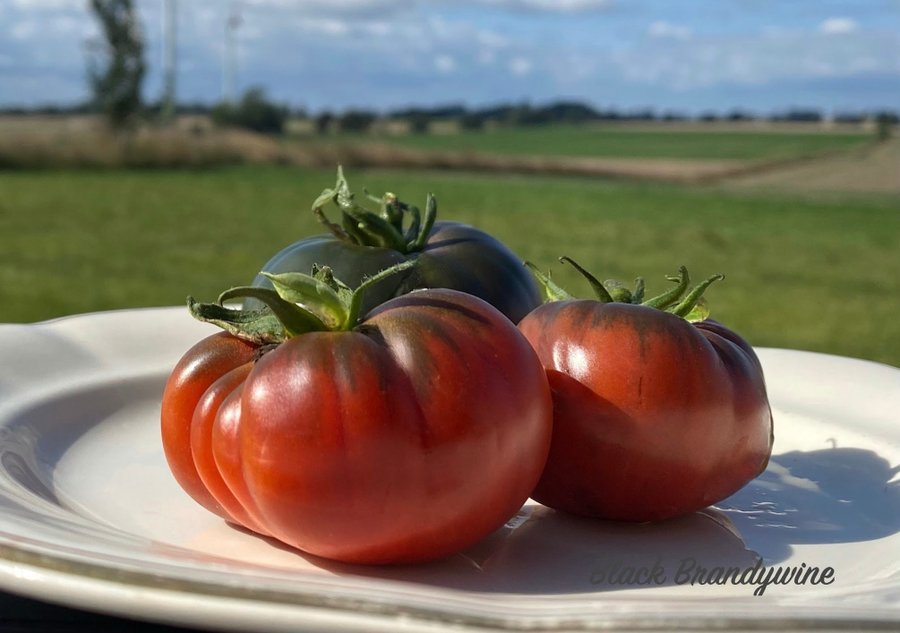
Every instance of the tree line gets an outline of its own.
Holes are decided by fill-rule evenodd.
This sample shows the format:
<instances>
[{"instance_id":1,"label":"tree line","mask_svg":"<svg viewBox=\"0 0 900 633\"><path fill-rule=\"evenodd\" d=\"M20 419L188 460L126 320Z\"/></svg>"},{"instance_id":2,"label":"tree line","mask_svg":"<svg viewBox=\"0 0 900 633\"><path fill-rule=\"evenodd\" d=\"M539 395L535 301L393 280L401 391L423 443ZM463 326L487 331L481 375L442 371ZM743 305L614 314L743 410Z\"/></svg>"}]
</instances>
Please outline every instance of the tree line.
<instances>
[{"instance_id":1,"label":"tree line","mask_svg":"<svg viewBox=\"0 0 900 633\"><path fill-rule=\"evenodd\" d=\"M378 121L400 121L405 123L411 132L427 132L434 123L453 122L463 129L478 130L490 125L509 126L527 126L553 124L576 124L610 121L665 121L733 122L750 121L796 122L821 122L829 120L839 123L861 123L868 120L885 120L895 125L900 119L897 112L888 110L839 112L830 116L820 109L794 108L763 114L737 109L722 112L710 110L692 114L669 110L610 108L598 109L584 102L570 101L556 101L545 104L509 103L474 108L463 105L439 105L431 107L407 107L382 111L370 109L325 110L312 113L303 108L292 108L269 99L261 88L251 88L235 103L182 103L175 106L176 114L210 116L216 124L240 127L268 133L281 133L289 119L310 121L309 127L319 133L340 132L369 132ZM49 105L30 107L0 107L0 114L25 114L66 115L95 113L99 111L95 101L70 105ZM132 115L151 122L160 116L164 107L161 102L143 104Z\"/></svg>"}]
</instances>

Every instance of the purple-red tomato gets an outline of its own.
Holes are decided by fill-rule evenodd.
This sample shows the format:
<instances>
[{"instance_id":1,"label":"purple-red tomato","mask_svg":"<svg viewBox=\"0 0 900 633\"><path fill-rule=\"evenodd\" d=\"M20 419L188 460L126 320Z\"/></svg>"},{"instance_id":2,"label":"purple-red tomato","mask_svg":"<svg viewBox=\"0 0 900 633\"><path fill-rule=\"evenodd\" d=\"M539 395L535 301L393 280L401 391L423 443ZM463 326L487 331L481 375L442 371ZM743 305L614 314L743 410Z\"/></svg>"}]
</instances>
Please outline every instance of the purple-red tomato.
<instances>
[{"instance_id":1,"label":"purple-red tomato","mask_svg":"<svg viewBox=\"0 0 900 633\"><path fill-rule=\"evenodd\" d=\"M617 302L601 290L605 301L566 298L541 305L518 324L546 368L553 396L554 426L550 455L544 472L532 496L541 503L567 512L614 520L637 521L663 520L704 508L736 492L765 469L772 449L773 425L761 365L749 343L723 325L707 318L694 322L662 309L678 298L672 293L663 301L657 299L640 304L640 297L627 292ZM697 293L676 310L687 314L699 297Z\"/></svg>"},{"instance_id":2,"label":"purple-red tomato","mask_svg":"<svg viewBox=\"0 0 900 633\"><path fill-rule=\"evenodd\" d=\"M544 467L551 438L552 406L546 375L532 348L510 321L485 301L454 290L422 290L385 302L358 324L344 331L313 331L294 336L269 349L222 332L203 339L181 359L167 383L162 403L162 435L166 456L176 479L193 498L221 517L315 555L353 563L404 563L435 559L457 552L503 525L530 495Z\"/></svg>"}]
</instances>

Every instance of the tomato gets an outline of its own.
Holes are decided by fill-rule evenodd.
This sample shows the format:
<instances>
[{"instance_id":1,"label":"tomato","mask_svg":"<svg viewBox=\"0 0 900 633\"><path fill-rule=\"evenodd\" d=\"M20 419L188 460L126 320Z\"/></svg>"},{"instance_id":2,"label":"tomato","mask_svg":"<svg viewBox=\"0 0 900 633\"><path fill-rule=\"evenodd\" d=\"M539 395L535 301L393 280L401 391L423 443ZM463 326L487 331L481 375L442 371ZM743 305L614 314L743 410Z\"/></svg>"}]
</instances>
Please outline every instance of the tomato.
<instances>
[{"instance_id":1,"label":"tomato","mask_svg":"<svg viewBox=\"0 0 900 633\"><path fill-rule=\"evenodd\" d=\"M542 305L522 320L518 327L533 346L547 371L554 402L554 425L550 456L532 498L546 505L577 514L623 521L661 520L702 509L734 493L765 469L772 449L773 428L762 368L751 346L736 333L708 317L708 311L695 308L701 293L716 277L706 280L686 297L680 298L688 284L688 272L682 268L677 289L642 303L642 281L634 295L614 283L602 284L590 277L603 300L578 300L550 291L557 299ZM701 320L692 322L683 317L692 313ZM613 301L610 290L620 296Z\"/></svg>"},{"instance_id":2,"label":"tomato","mask_svg":"<svg viewBox=\"0 0 900 633\"><path fill-rule=\"evenodd\" d=\"M417 259L417 266L406 275L386 279L366 293L364 312L391 298L415 289L444 287L469 293L482 298L515 322L540 304L540 289L517 256L496 238L478 229L461 223L436 221L436 202L430 195L424 218L420 218L418 209L404 204L388 193L379 203L382 210L377 214L366 210L355 202L341 171L335 189L326 190L314 204L314 209L321 222L332 232L298 241L285 247L264 264L261 270L268 273L309 272L314 264L329 266L337 277L354 288L367 276L409 259ZM321 208L328 202L334 202L341 209L343 224L339 226L327 220ZM256 286L272 288L267 278L260 273L252 282ZM408 215L413 218L404 232L404 223Z\"/></svg>"},{"instance_id":3,"label":"tomato","mask_svg":"<svg viewBox=\"0 0 900 633\"><path fill-rule=\"evenodd\" d=\"M533 350L511 322L486 302L456 290L421 290L387 301L361 320L343 318L339 329L300 332L272 346L224 332L205 338L185 354L169 378L162 401L162 440L171 470L185 491L208 509L231 522L272 537L308 553L340 561L369 564L418 562L448 556L488 535L512 516L529 496L542 471L550 446L552 407L547 377Z\"/></svg>"}]
</instances>

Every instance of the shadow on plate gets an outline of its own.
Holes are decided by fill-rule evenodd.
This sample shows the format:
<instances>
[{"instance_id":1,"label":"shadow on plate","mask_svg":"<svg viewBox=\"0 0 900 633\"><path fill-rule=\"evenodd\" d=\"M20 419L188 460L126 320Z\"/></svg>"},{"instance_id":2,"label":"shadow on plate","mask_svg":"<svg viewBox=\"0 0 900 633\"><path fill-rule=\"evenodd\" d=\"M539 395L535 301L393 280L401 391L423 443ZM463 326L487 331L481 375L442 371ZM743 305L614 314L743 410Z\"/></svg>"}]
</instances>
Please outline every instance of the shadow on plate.
<instances>
[{"instance_id":1,"label":"shadow on plate","mask_svg":"<svg viewBox=\"0 0 900 633\"><path fill-rule=\"evenodd\" d=\"M747 549L726 515L711 509L666 522L638 525L594 520L570 515L536 505L526 507L503 528L464 552L441 561L423 565L371 566L348 565L301 554L312 564L337 574L411 582L483 592L531 594L575 593L675 584L678 569L712 568L717 565L745 568L755 565L759 556ZM271 539L267 539L274 547L291 548Z\"/></svg>"},{"instance_id":2,"label":"shadow on plate","mask_svg":"<svg viewBox=\"0 0 900 633\"><path fill-rule=\"evenodd\" d=\"M866 541L886 537L900 531L900 466L893 466L884 458L870 450L838 447L814 451L793 451L772 457L766 472L717 507L729 517L749 547L760 554L769 565L790 557L793 544L828 544Z\"/></svg>"},{"instance_id":3,"label":"shadow on plate","mask_svg":"<svg viewBox=\"0 0 900 633\"><path fill-rule=\"evenodd\" d=\"M794 544L827 544L873 540L900 532L900 483L896 479L899 469L872 451L852 448L835 448L808 452L795 451L773 456L765 473L718 506L677 519L653 524L627 524L575 517L541 506L528 506L505 527L463 553L440 562L420 566L368 567L345 565L308 556L311 563L335 573L430 584L483 592L538 594L593 592L684 584L689 578L751 568L759 562L772 566L789 558Z\"/></svg>"}]
</instances>

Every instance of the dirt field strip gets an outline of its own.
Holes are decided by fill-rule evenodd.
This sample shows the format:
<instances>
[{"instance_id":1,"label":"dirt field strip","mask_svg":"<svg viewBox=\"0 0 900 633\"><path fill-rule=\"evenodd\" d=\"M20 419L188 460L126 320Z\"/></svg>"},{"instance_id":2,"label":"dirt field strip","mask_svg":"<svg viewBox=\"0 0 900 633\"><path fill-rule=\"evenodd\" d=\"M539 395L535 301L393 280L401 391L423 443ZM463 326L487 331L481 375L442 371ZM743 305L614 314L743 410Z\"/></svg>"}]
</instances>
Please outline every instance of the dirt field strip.
<instances>
[{"instance_id":1,"label":"dirt field strip","mask_svg":"<svg viewBox=\"0 0 900 633\"><path fill-rule=\"evenodd\" d=\"M638 181L692 184L721 184L742 188L772 188L788 190L821 190L900 193L900 139L851 150L835 150L828 154L804 155L764 159L718 158L645 158L507 154L479 151L420 149L376 141L353 144L335 142L310 144L302 141L284 140L245 131L213 129L204 117L183 117L173 130L149 127L126 139L105 134L95 116L0 116L0 168L157 167L199 167L229 164L282 164L312 167L331 167L338 162L348 167L369 167L584 176ZM687 134L700 130L741 131L746 133L781 131L823 133L823 126L753 123L735 124L622 125L623 129L681 131ZM859 127L835 127L829 132L858 133Z\"/></svg>"},{"instance_id":2,"label":"dirt field strip","mask_svg":"<svg viewBox=\"0 0 900 633\"><path fill-rule=\"evenodd\" d=\"M794 191L815 191L900 193L900 138L895 137L889 141L834 155L806 160L798 164L788 165L761 173L733 177L722 181L725 185L741 188L761 188Z\"/></svg>"}]
</instances>

